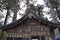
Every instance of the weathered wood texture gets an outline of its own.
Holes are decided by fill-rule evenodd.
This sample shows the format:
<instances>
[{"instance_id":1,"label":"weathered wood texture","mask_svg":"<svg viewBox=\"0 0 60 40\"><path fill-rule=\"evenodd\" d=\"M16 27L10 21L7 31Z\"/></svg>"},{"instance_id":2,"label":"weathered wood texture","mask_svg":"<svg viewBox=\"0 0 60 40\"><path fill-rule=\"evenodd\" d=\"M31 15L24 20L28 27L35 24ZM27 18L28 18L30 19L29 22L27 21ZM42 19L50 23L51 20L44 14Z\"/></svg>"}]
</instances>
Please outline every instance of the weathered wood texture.
<instances>
[{"instance_id":1,"label":"weathered wood texture","mask_svg":"<svg viewBox=\"0 0 60 40\"><path fill-rule=\"evenodd\" d=\"M14 28L6 30L6 37L25 37L38 36L50 36L50 27L48 26L43 25L39 22L36 20L32 18L30 19L28 19L21 23L22 24Z\"/></svg>"}]
</instances>

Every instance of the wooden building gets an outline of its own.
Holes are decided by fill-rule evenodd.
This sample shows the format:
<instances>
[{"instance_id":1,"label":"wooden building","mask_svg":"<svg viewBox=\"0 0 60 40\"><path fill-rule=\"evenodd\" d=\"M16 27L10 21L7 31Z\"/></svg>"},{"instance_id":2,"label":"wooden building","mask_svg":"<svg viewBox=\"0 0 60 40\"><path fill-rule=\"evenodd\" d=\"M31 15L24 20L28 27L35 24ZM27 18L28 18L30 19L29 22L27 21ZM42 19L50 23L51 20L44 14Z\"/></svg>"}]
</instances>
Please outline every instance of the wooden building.
<instances>
[{"instance_id":1,"label":"wooden building","mask_svg":"<svg viewBox=\"0 0 60 40\"><path fill-rule=\"evenodd\" d=\"M31 12L25 15L20 19L13 23L6 25L2 26L1 28L4 32L5 30L5 36L6 40L52 40L52 39L54 36L53 30L59 27L59 24L56 24L49 21L45 20L41 17L39 17L33 13Z\"/></svg>"}]
</instances>

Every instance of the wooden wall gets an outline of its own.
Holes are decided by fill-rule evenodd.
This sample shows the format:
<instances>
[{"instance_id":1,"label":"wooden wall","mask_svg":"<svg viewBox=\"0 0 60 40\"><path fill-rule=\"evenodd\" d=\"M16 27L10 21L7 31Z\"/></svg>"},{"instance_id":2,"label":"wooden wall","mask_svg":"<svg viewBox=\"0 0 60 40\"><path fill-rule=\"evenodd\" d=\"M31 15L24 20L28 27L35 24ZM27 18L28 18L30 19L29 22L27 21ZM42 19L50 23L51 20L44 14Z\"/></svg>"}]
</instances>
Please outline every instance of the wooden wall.
<instances>
[{"instance_id":1,"label":"wooden wall","mask_svg":"<svg viewBox=\"0 0 60 40\"><path fill-rule=\"evenodd\" d=\"M25 37L38 36L48 36L46 37L50 36L50 27L48 26L43 25L39 22L36 20L32 18L30 19L28 19L21 23L22 24L18 26L11 29L7 29L6 33L6 37Z\"/></svg>"}]
</instances>

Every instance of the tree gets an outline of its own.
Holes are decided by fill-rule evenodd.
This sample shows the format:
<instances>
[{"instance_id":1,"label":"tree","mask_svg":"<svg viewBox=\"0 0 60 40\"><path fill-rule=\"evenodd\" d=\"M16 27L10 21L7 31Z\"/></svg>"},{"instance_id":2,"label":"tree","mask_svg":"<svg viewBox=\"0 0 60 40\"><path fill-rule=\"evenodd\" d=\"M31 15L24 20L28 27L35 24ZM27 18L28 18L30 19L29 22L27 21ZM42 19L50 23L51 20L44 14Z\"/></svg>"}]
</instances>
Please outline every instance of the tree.
<instances>
[{"instance_id":1,"label":"tree","mask_svg":"<svg viewBox=\"0 0 60 40\"><path fill-rule=\"evenodd\" d=\"M16 3L17 2L17 0L2 0L3 2L2 3L3 3L3 5L4 6L3 9L6 9L7 11L6 17L4 22L4 25L6 25L9 14L10 15L10 10L12 10L14 12L14 17L13 17L13 20L16 20L16 17L17 17L17 8L18 8L17 5L18 3ZM16 4L14 5L14 4ZM16 8L17 7L17 8Z\"/></svg>"},{"instance_id":2,"label":"tree","mask_svg":"<svg viewBox=\"0 0 60 40\"><path fill-rule=\"evenodd\" d=\"M55 3L53 1L55 0L46 0L45 3L46 1L46 6L50 9L48 13L49 15L50 13L50 18L52 19L51 22L56 23L60 22L58 20L58 14L55 8ZM58 0L56 0L56 1L57 1Z\"/></svg>"},{"instance_id":3,"label":"tree","mask_svg":"<svg viewBox=\"0 0 60 40\"><path fill-rule=\"evenodd\" d=\"M0 13L0 28L2 25L2 24L1 20L4 16ZM0 30L0 38L1 38L3 37L1 35L3 34L1 28ZM1 39L1 40L2 40L3 39Z\"/></svg>"},{"instance_id":4,"label":"tree","mask_svg":"<svg viewBox=\"0 0 60 40\"><path fill-rule=\"evenodd\" d=\"M14 6L13 7L14 1L15 0L1 0L3 1L4 9L8 10L7 11L6 17L5 18L4 25L6 25L8 17L10 14L9 10L13 8Z\"/></svg>"},{"instance_id":5,"label":"tree","mask_svg":"<svg viewBox=\"0 0 60 40\"><path fill-rule=\"evenodd\" d=\"M19 2L19 0L15 0L14 5L14 10L13 8L14 13L13 18L13 22L15 22L17 17L17 13L20 8L18 4Z\"/></svg>"},{"instance_id":6,"label":"tree","mask_svg":"<svg viewBox=\"0 0 60 40\"><path fill-rule=\"evenodd\" d=\"M56 12L58 14L59 20L60 18L60 4L59 0L49 0L49 1L51 4L53 8Z\"/></svg>"},{"instance_id":7,"label":"tree","mask_svg":"<svg viewBox=\"0 0 60 40\"><path fill-rule=\"evenodd\" d=\"M35 4L37 0L22 0L26 2L25 3L24 8L26 5L26 10L29 10L29 8L33 7L34 5L35 7L34 2ZM29 11L25 11L27 12Z\"/></svg>"},{"instance_id":8,"label":"tree","mask_svg":"<svg viewBox=\"0 0 60 40\"><path fill-rule=\"evenodd\" d=\"M0 25L1 27L3 22L2 19L4 17L3 13L2 15L0 11Z\"/></svg>"},{"instance_id":9,"label":"tree","mask_svg":"<svg viewBox=\"0 0 60 40\"><path fill-rule=\"evenodd\" d=\"M13 22L16 21L17 13L17 12L19 8L19 4L18 6L19 0L1 0L0 3L1 4L0 7L1 12L3 9L6 9L7 11L6 17L5 18L4 25L6 25L8 17L10 16L10 11L11 9L14 13L13 18Z\"/></svg>"},{"instance_id":10,"label":"tree","mask_svg":"<svg viewBox=\"0 0 60 40\"><path fill-rule=\"evenodd\" d=\"M38 3L37 7L38 15L41 16L42 14L41 13L43 9L43 5L39 5Z\"/></svg>"},{"instance_id":11,"label":"tree","mask_svg":"<svg viewBox=\"0 0 60 40\"><path fill-rule=\"evenodd\" d=\"M32 11L36 13L37 11L39 16L40 16L41 11L42 13L43 5L38 4L37 6L33 5L37 2L37 0L26 0L26 3L27 7L26 12L30 11ZM31 1L32 3L29 2ZM29 11L27 11L27 10L28 10Z\"/></svg>"},{"instance_id":12,"label":"tree","mask_svg":"<svg viewBox=\"0 0 60 40\"><path fill-rule=\"evenodd\" d=\"M32 11L34 13L36 13L37 7L35 5L31 4L30 4L28 9L26 9L26 12L29 11L27 12Z\"/></svg>"},{"instance_id":13,"label":"tree","mask_svg":"<svg viewBox=\"0 0 60 40\"><path fill-rule=\"evenodd\" d=\"M5 18L4 25L6 25L9 14L10 15L10 11L9 10L12 10L14 7L15 0L2 0L1 4L2 3L2 5L0 5L1 7L0 8L2 8L2 10L5 9L7 10L7 13ZM0 30L0 36L3 40L5 33L3 30ZM2 6L2 5L4 5ZM3 8L2 7L3 7Z\"/></svg>"}]
</instances>

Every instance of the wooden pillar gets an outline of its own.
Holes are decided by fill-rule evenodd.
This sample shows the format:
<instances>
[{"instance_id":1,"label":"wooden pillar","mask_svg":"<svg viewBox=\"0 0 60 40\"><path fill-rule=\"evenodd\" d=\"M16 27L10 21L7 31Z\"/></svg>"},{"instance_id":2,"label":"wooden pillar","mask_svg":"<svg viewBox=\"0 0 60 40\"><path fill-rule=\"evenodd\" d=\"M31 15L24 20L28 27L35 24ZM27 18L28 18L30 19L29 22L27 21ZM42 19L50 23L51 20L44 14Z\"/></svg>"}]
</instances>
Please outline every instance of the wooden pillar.
<instances>
[{"instance_id":1,"label":"wooden pillar","mask_svg":"<svg viewBox=\"0 0 60 40\"><path fill-rule=\"evenodd\" d=\"M50 37L49 40L52 40L52 37Z\"/></svg>"},{"instance_id":2,"label":"wooden pillar","mask_svg":"<svg viewBox=\"0 0 60 40\"><path fill-rule=\"evenodd\" d=\"M59 35L60 33L60 27L59 29Z\"/></svg>"},{"instance_id":3,"label":"wooden pillar","mask_svg":"<svg viewBox=\"0 0 60 40\"><path fill-rule=\"evenodd\" d=\"M49 40L49 36L45 36L45 40Z\"/></svg>"},{"instance_id":4,"label":"wooden pillar","mask_svg":"<svg viewBox=\"0 0 60 40\"><path fill-rule=\"evenodd\" d=\"M51 26L50 31L50 40L53 40L54 36L55 36L54 31Z\"/></svg>"},{"instance_id":5,"label":"wooden pillar","mask_svg":"<svg viewBox=\"0 0 60 40\"><path fill-rule=\"evenodd\" d=\"M57 28L54 30L55 36L59 35L59 28Z\"/></svg>"},{"instance_id":6,"label":"wooden pillar","mask_svg":"<svg viewBox=\"0 0 60 40\"><path fill-rule=\"evenodd\" d=\"M41 33L41 26L40 21L42 20L39 20L40 31Z\"/></svg>"}]
</instances>

